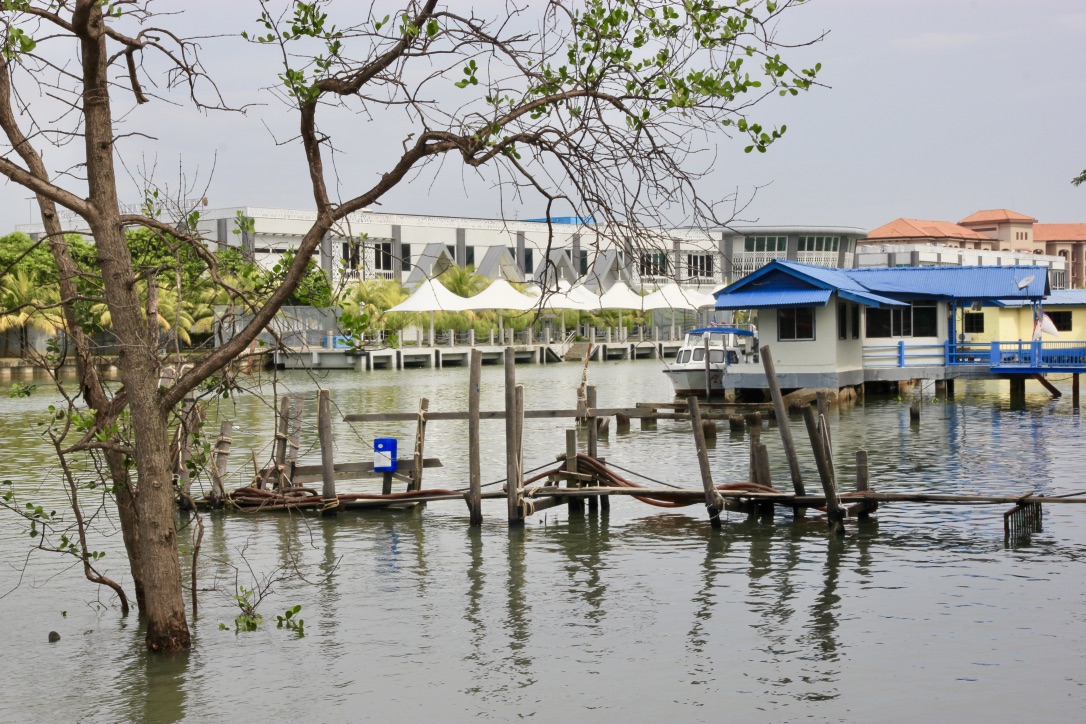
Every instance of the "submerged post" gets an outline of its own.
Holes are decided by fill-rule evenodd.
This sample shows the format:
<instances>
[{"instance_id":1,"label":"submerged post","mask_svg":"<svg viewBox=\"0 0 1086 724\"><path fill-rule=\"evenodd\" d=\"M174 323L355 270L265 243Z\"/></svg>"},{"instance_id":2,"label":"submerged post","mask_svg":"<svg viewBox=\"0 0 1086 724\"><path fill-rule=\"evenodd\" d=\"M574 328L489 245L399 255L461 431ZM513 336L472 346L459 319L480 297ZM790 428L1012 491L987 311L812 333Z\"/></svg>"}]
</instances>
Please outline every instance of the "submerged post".
<instances>
[{"instance_id":1,"label":"submerged post","mask_svg":"<svg viewBox=\"0 0 1086 724\"><path fill-rule=\"evenodd\" d=\"M469 423L468 427L469 445L469 491L468 495L469 525L478 527L482 524L481 501L481 458L479 437L480 433L480 397L482 352L478 349L472 349L470 356L469 391Z\"/></svg>"},{"instance_id":2,"label":"submerged post","mask_svg":"<svg viewBox=\"0 0 1086 724\"><path fill-rule=\"evenodd\" d=\"M518 465L516 399L515 350L511 347L507 347L504 355L505 377L506 446L507 468L507 509L509 526L519 525L523 523L521 512L519 496L519 480L517 474Z\"/></svg>"},{"instance_id":3,"label":"submerged post","mask_svg":"<svg viewBox=\"0 0 1086 724\"><path fill-rule=\"evenodd\" d=\"M222 420L220 424L220 434L216 442L214 462L211 472L211 505L215 508L221 507L225 498L225 479L228 468L228 462L232 441L232 424L230 420Z\"/></svg>"},{"instance_id":4,"label":"submerged post","mask_svg":"<svg viewBox=\"0 0 1086 724\"><path fill-rule=\"evenodd\" d=\"M806 495L802 479L802 474L790 426L787 408L784 403L782 394L769 346L761 346L761 358L768 382L779 432L789 466L790 474L795 494L799 496ZM798 508L796 513L802 515L803 508Z\"/></svg>"},{"instance_id":5,"label":"submerged post","mask_svg":"<svg viewBox=\"0 0 1086 724\"><path fill-rule=\"evenodd\" d=\"M413 478L409 488L411 490L421 490L424 464L424 451L426 427L426 414L428 410L428 398L424 397L420 399L416 434L413 459Z\"/></svg>"},{"instance_id":6,"label":"submerged post","mask_svg":"<svg viewBox=\"0 0 1086 724\"><path fill-rule=\"evenodd\" d=\"M833 478L829 456L828 438L824 438L814 409L809 405L803 407L802 412L814 454L819 475L826 501L827 517L831 529L837 532L843 532L840 523L842 516Z\"/></svg>"},{"instance_id":7,"label":"submerged post","mask_svg":"<svg viewBox=\"0 0 1086 724\"><path fill-rule=\"evenodd\" d=\"M587 455L594 459L598 459L598 448L599 418L595 417L595 412L597 404L597 391L595 386L587 386L586 390L587 418ZM589 512L597 511L599 507L599 496L593 496L588 499L588 508Z\"/></svg>"},{"instance_id":8,"label":"submerged post","mask_svg":"<svg viewBox=\"0 0 1086 724\"><path fill-rule=\"evenodd\" d=\"M721 528L720 511L717 492L713 484L706 443L701 422L700 410L696 396L689 396L687 402L694 434L699 464L705 493L706 506L712 528Z\"/></svg>"},{"instance_id":9,"label":"submerged post","mask_svg":"<svg viewBox=\"0 0 1086 724\"><path fill-rule=\"evenodd\" d=\"M1080 406L1080 388L1079 373L1074 373L1072 376L1072 406L1075 413L1078 413Z\"/></svg>"},{"instance_id":10,"label":"submerged post","mask_svg":"<svg viewBox=\"0 0 1086 724\"><path fill-rule=\"evenodd\" d=\"M273 461L276 486L283 487L283 475L286 459L286 455L289 432L289 420L290 400L289 396L283 396L280 401Z\"/></svg>"},{"instance_id":11,"label":"submerged post","mask_svg":"<svg viewBox=\"0 0 1086 724\"><path fill-rule=\"evenodd\" d=\"M578 468L577 463L577 432L575 428L566 430L566 448L565 471L571 474L567 479L566 488L572 488L579 487L579 482L572 474L576 473ZM567 497L567 510L569 514L583 514L584 510L584 502L583 498L575 497Z\"/></svg>"},{"instance_id":12,"label":"submerged post","mask_svg":"<svg viewBox=\"0 0 1086 724\"><path fill-rule=\"evenodd\" d=\"M323 389L318 392L318 435L321 453L322 495L322 517L334 517L338 509L338 503L334 467L334 444L330 406L330 390Z\"/></svg>"}]
</instances>

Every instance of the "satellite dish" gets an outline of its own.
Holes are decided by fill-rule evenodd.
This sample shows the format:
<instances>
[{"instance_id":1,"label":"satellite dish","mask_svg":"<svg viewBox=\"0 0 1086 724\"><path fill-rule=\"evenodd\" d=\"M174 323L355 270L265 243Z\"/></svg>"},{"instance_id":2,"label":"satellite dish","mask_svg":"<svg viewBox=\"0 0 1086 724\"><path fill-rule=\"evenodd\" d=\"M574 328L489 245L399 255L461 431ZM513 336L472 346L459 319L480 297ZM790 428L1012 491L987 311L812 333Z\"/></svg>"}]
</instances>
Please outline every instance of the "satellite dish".
<instances>
[{"instance_id":1,"label":"satellite dish","mask_svg":"<svg viewBox=\"0 0 1086 724\"><path fill-rule=\"evenodd\" d=\"M1021 280L1017 281L1017 285L1018 289L1024 289L1030 285L1034 280L1034 275L1029 275Z\"/></svg>"}]
</instances>

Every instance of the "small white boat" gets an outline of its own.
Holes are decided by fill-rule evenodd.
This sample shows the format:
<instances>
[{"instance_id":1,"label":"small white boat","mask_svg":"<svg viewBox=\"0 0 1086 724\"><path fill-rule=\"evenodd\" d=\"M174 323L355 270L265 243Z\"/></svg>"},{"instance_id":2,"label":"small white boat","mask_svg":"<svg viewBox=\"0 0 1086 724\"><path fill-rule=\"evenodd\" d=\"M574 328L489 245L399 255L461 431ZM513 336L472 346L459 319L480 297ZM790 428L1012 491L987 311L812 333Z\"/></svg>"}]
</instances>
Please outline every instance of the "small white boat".
<instances>
[{"instance_id":1,"label":"small white boat","mask_svg":"<svg viewBox=\"0 0 1086 724\"><path fill-rule=\"evenodd\" d=\"M754 325L721 326L696 329L686 334L683 345L676 354L675 360L664 372L672 382L676 396L706 394L706 374L708 370L710 394L720 393L726 388L724 383L728 367L733 364L757 362L757 330Z\"/></svg>"}]
</instances>

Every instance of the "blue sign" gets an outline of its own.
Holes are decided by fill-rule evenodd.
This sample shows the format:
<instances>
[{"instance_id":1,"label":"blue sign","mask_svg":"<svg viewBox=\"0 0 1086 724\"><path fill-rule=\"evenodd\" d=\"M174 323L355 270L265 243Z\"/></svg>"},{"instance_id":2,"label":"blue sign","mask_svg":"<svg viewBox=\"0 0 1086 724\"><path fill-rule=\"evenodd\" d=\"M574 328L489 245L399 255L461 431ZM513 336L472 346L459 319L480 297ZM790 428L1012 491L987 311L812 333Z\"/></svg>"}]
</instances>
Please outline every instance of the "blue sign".
<instances>
[{"instance_id":1,"label":"blue sign","mask_svg":"<svg viewBox=\"0 0 1086 724\"><path fill-rule=\"evenodd\" d=\"M397 465L397 440L394 438L376 438L373 445L374 451L374 471L379 472L395 472Z\"/></svg>"}]
</instances>

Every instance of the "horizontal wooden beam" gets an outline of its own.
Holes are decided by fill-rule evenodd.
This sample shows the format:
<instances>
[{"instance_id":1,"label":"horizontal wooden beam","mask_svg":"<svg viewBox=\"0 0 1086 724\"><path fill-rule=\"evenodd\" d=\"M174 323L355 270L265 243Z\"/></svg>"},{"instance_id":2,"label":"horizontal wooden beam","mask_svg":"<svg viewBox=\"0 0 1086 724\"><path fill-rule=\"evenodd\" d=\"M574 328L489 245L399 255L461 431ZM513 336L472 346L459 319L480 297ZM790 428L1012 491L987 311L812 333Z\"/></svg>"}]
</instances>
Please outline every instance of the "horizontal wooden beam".
<instances>
[{"instance_id":1,"label":"horizontal wooden beam","mask_svg":"<svg viewBox=\"0 0 1086 724\"><path fill-rule=\"evenodd\" d=\"M335 480L349 480L367 478L381 478L386 474L382 471L374 471L374 464L371 460L361 462L339 463L334 466ZM321 465L299 465L294 468L292 480L293 485L300 485L311 482L318 482L322 480ZM392 474L396 477L401 477L403 471L413 470L415 460L409 459L397 459L397 473ZM439 468L444 466L439 458L425 458L423 468Z\"/></svg>"},{"instance_id":2,"label":"horizontal wooden beam","mask_svg":"<svg viewBox=\"0 0 1086 724\"><path fill-rule=\"evenodd\" d=\"M689 419L689 413L671 412L657 412L652 407L635 407L633 408L600 408L586 411L574 409L540 410L525 410L524 415L525 419L548 419L563 418L578 419L611 417L622 415L632 418L642 418L684 420ZM346 415L343 419L348 422L402 422L417 421L418 412L389 412L387 413L354 413ZM468 411L432 411L425 414L427 422L443 420L468 420ZM505 413L502 409L501 410L480 411L480 420L505 420ZM702 415L703 419L717 420L726 419L729 415L721 412L707 412Z\"/></svg>"}]
</instances>

